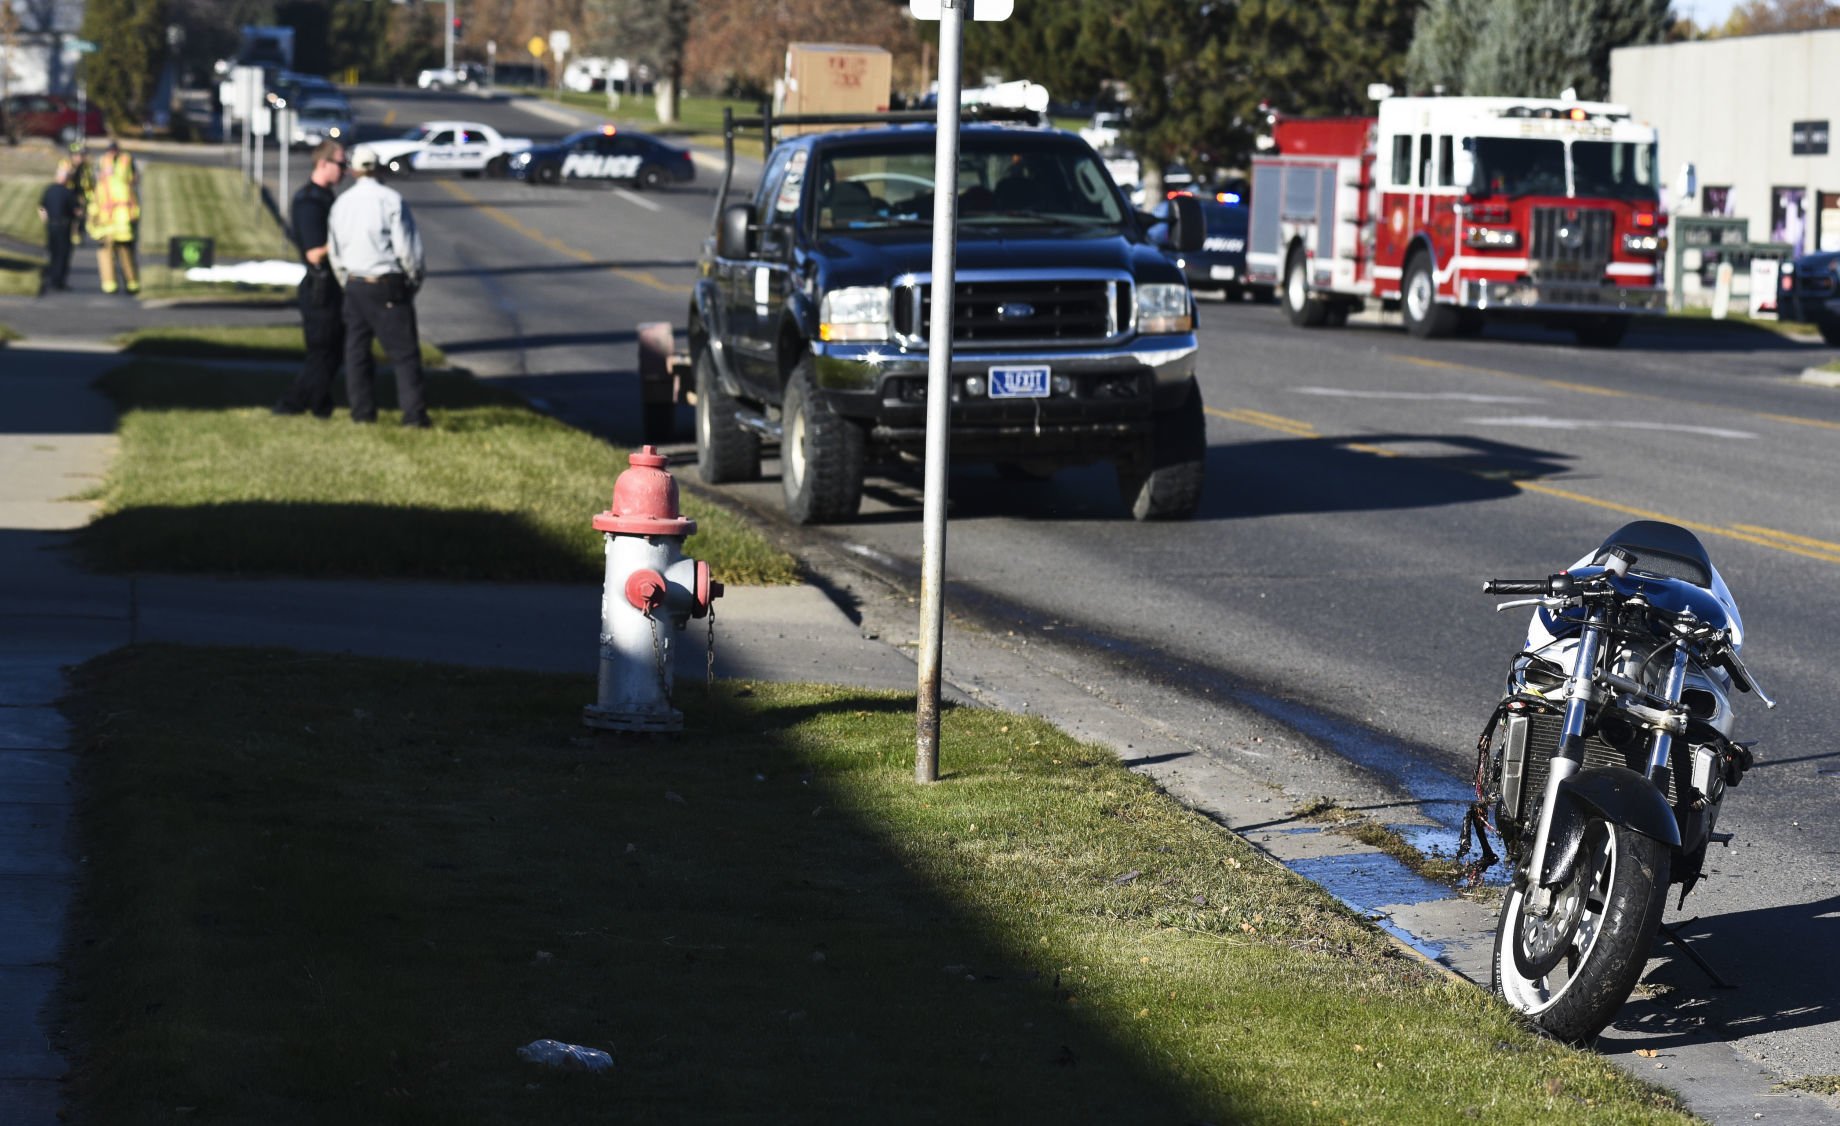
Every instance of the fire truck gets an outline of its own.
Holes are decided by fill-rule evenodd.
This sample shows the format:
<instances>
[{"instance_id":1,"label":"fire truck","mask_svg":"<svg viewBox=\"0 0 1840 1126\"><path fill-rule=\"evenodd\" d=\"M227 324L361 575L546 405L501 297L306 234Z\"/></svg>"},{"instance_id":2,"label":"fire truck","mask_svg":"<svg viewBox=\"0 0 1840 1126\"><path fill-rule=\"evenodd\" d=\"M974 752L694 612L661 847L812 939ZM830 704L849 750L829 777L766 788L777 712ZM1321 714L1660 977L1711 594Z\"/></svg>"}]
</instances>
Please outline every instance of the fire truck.
<instances>
[{"instance_id":1,"label":"fire truck","mask_svg":"<svg viewBox=\"0 0 1840 1126\"><path fill-rule=\"evenodd\" d=\"M1254 158L1247 260L1248 282L1277 286L1286 314L1300 327L1340 324L1371 300L1400 312L1406 328L1420 338L1475 333L1489 316L1513 314L1567 327L1587 346L1613 347L1621 341L1633 316L1663 314L1667 305L1661 270L1665 243L1655 128L1633 121L1627 108L1604 103L1509 97L1382 97L1375 117L1273 118L1270 151Z\"/></svg>"}]
</instances>

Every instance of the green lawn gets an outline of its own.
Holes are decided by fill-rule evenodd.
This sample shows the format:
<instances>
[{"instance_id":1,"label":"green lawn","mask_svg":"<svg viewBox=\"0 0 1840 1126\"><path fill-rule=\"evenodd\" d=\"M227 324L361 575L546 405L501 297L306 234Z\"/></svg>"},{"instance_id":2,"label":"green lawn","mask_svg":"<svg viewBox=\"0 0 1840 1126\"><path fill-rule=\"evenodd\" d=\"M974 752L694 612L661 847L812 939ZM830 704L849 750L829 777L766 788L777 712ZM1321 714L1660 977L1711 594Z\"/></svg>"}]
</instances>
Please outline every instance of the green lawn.
<instances>
[{"instance_id":1,"label":"green lawn","mask_svg":"<svg viewBox=\"0 0 1840 1126\"><path fill-rule=\"evenodd\" d=\"M168 239L181 235L209 236L216 240L215 253L218 264L267 259L297 260L297 252L281 227L236 168L195 166L142 160L142 224L139 238L144 297L236 297L283 300L292 296L292 288L235 286L187 282L182 273L166 266Z\"/></svg>"},{"instance_id":2,"label":"green lawn","mask_svg":"<svg viewBox=\"0 0 1840 1126\"><path fill-rule=\"evenodd\" d=\"M393 380L377 380L382 423L360 428L344 418L274 417L268 413L293 374L141 359L111 373L101 384L120 409L120 452L98 492L102 513L77 539L89 563L107 571L192 572L313 577L422 578L546 581L598 580L604 570L602 535L591 528L591 517L606 508L627 453L525 407L519 399L456 373L430 373L428 388L434 431L409 431L395 425ZM795 578L795 563L743 521L686 495L683 510L699 522L687 552L710 563L718 580L735 583L785 583Z\"/></svg>"},{"instance_id":3,"label":"green lawn","mask_svg":"<svg viewBox=\"0 0 1840 1126\"><path fill-rule=\"evenodd\" d=\"M68 1088L74 1121L240 1123L828 1122L1379 1123L1584 1121L1687 1123L1672 1101L1601 1059L1535 1037L1499 1003L1405 955L1322 893L1121 768L1114 757L1028 717L952 708L943 717L941 784L912 783L913 698L835 688L729 682L679 687L689 731L680 739L618 742L579 725L593 677L545 677L279 652L158 648L121 651L77 675L81 889L70 936L63 1021L76 1057ZM563 1074L519 1061L514 1049L542 1037L608 1050L611 1075Z\"/></svg>"},{"instance_id":4,"label":"green lawn","mask_svg":"<svg viewBox=\"0 0 1840 1126\"><path fill-rule=\"evenodd\" d=\"M42 246L44 242L44 226L37 213L39 201L48 180L40 177L9 176L0 179L0 233L32 246Z\"/></svg>"},{"instance_id":5,"label":"green lawn","mask_svg":"<svg viewBox=\"0 0 1840 1126\"><path fill-rule=\"evenodd\" d=\"M604 94L531 90L531 95L594 111L621 125L683 143L693 142L722 147L723 107L732 108L736 116L752 116L760 113L759 103L744 100L688 96L680 99L679 120L668 127L657 120L655 99L648 96L622 96L619 108L610 111ZM737 135L736 152L760 158L763 151L758 129Z\"/></svg>"}]
</instances>

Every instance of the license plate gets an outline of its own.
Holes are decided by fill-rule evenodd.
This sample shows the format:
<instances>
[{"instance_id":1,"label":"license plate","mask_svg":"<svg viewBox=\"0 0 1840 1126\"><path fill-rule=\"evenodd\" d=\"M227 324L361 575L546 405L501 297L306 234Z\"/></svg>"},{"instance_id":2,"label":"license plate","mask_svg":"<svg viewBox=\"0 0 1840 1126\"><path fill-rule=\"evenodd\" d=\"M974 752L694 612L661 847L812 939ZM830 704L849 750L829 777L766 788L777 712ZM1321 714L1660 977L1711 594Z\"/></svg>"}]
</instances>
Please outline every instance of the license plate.
<instances>
[{"instance_id":1,"label":"license plate","mask_svg":"<svg viewBox=\"0 0 1840 1126\"><path fill-rule=\"evenodd\" d=\"M1038 398L1050 396L1050 366L993 366L988 369L989 385L989 396L994 399L1009 398Z\"/></svg>"},{"instance_id":2,"label":"license plate","mask_svg":"<svg viewBox=\"0 0 1840 1126\"><path fill-rule=\"evenodd\" d=\"M1230 281L1236 278L1236 270L1233 266L1215 265L1210 268L1210 277L1215 280L1223 280Z\"/></svg>"}]
</instances>

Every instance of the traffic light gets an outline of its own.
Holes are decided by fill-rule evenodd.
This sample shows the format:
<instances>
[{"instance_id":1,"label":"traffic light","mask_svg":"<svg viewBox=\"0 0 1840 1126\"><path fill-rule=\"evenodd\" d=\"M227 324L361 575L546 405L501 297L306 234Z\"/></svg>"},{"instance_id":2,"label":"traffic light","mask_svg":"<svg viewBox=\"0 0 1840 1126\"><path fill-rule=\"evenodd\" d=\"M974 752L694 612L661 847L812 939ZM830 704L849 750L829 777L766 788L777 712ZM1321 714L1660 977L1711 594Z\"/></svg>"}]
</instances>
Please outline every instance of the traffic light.
<instances>
[{"instance_id":1,"label":"traffic light","mask_svg":"<svg viewBox=\"0 0 1840 1126\"><path fill-rule=\"evenodd\" d=\"M457 15L453 17L452 26L453 37L457 39L462 36L463 21L461 16Z\"/></svg>"}]
</instances>

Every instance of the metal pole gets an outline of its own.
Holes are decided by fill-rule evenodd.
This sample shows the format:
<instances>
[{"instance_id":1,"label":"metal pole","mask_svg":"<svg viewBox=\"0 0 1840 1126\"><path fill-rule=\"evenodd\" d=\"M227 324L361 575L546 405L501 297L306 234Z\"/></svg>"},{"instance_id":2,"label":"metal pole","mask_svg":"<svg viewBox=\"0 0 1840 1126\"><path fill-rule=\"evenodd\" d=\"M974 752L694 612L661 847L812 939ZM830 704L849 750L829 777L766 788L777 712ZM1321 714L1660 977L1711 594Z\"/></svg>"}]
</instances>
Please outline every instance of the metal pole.
<instances>
[{"instance_id":1,"label":"metal pole","mask_svg":"<svg viewBox=\"0 0 1840 1126\"><path fill-rule=\"evenodd\" d=\"M446 0L446 17L444 37L445 51L445 68L451 73L454 66L454 23L455 15L454 0Z\"/></svg>"},{"instance_id":2,"label":"metal pole","mask_svg":"<svg viewBox=\"0 0 1840 1126\"><path fill-rule=\"evenodd\" d=\"M278 144L279 172L279 196L277 202L284 222L291 225L291 200L289 189L293 120L296 112L292 107L281 109L280 115L280 138Z\"/></svg>"},{"instance_id":3,"label":"metal pole","mask_svg":"<svg viewBox=\"0 0 1840 1126\"><path fill-rule=\"evenodd\" d=\"M944 619L943 580L945 546L955 252L962 40L965 0L942 0L935 174L931 320L928 329L929 353L924 480L920 642L918 657L917 728L915 779L919 784L938 781L942 636Z\"/></svg>"}]
</instances>

